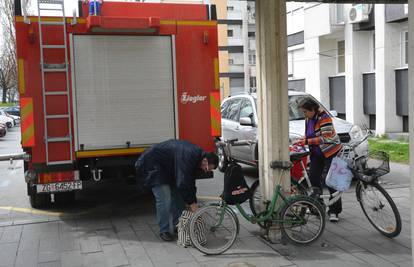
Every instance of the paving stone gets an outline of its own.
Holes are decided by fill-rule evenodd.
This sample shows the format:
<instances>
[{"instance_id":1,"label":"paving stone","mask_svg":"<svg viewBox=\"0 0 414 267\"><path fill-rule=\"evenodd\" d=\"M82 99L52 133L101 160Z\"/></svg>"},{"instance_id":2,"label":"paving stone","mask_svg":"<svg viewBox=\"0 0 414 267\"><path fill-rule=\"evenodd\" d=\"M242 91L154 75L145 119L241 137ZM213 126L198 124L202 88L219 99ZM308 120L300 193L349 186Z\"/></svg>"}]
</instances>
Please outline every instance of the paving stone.
<instances>
[{"instance_id":1,"label":"paving stone","mask_svg":"<svg viewBox=\"0 0 414 267\"><path fill-rule=\"evenodd\" d=\"M125 253L123 249L120 244L112 244L108 245L103 245L102 247L107 266L120 266L126 265L130 264Z\"/></svg>"},{"instance_id":2,"label":"paving stone","mask_svg":"<svg viewBox=\"0 0 414 267\"><path fill-rule=\"evenodd\" d=\"M99 241L101 245L106 245L119 243L118 237L113 229L110 229L106 230L98 230L96 231L98 238Z\"/></svg>"},{"instance_id":3,"label":"paving stone","mask_svg":"<svg viewBox=\"0 0 414 267\"><path fill-rule=\"evenodd\" d=\"M64 267L82 267L82 255L80 251L66 251L61 253L61 266Z\"/></svg>"},{"instance_id":4,"label":"paving stone","mask_svg":"<svg viewBox=\"0 0 414 267\"><path fill-rule=\"evenodd\" d=\"M98 252L102 251L102 249L97 236L83 236L80 241L80 245L82 253L89 253Z\"/></svg>"},{"instance_id":5,"label":"paving stone","mask_svg":"<svg viewBox=\"0 0 414 267\"><path fill-rule=\"evenodd\" d=\"M379 257L376 255L367 251L368 252L356 252L352 253L352 255L362 260L371 265L378 267L385 267L398 266L391 262L383 259L384 258Z\"/></svg>"},{"instance_id":6,"label":"paving stone","mask_svg":"<svg viewBox=\"0 0 414 267\"><path fill-rule=\"evenodd\" d=\"M128 260L131 266L138 267L148 267L153 266L152 262L146 252L145 248L141 245L136 245L138 246L132 246L124 247L125 252Z\"/></svg>"},{"instance_id":7,"label":"paving stone","mask_svg":"<svg viewBox=\"0 0 414 267\"><path fill-rule=\"evenodd\" d=\"M36 266L41 267L61 267L61 262L59 261L55 261L53 262L40 263Z\"/></svg>"},{"instance_id":8,"label":"paving stone","mask_svg":"<svg viewBox=\"0 0 414 267\"><path fill-rule=\"evenodd\" d=\"M0 262L0 266L9 267L14 265L17 254L18 244L17 242L13 243L1 243L0 246L0 257L1 261Z\"/></svg>"},{"instance_id":9,"label":"paving stone","mask_svg":"<svg viewBox=\"0 0 414 267\"><path fill-rule=\"evenodd\" d=\"M37 249L25 250L19 250L17 254L15 265L15 267L26 267L37 266L38 262L38 249L36 248Z\"/></svg>"},{"instance_id":10,"label":"paving stone","mask_svg":"<svg viewBox=\"0 0 414 267\"><path fill-rule=\"evenodd\" d=\"M82 254L82 266L93 267L108 267L107 262L106 264L105 258L103 252L99 252L95 253L92 253Z\"/></svg>"},{"instance_id":11,"label":"paving stone","mask_svg":"<svg viewBox=\"0 0 414 267\"><path fill-rule=\"evenodd\" d=\"M0 238L0 243L5 243L16 242L20 241L21 236L23 227L21 226L7 226L9 227L5 227L2 236L1 240Z\"/></svg>"}]
</instances>

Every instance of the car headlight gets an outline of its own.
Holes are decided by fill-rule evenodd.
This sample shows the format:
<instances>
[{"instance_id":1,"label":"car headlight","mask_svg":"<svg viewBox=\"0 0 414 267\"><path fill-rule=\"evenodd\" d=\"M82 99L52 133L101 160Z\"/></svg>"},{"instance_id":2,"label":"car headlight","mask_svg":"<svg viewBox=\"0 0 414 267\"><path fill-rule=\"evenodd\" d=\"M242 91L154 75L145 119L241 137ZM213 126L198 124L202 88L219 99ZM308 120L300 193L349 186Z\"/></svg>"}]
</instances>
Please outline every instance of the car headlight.
<instances>
[{"instance_id":1,"label":"car headlight","mask_svg":"<svg viewBox=\"0 0 414 267\"><path fill-rule=\"evenodd\" d=\"M351 129L350 134L349 132L351 139L355 140L359 140L359 139L363 138L363 134L362 130L358 125L354 125Z\"/></svg>"}]
</instances>

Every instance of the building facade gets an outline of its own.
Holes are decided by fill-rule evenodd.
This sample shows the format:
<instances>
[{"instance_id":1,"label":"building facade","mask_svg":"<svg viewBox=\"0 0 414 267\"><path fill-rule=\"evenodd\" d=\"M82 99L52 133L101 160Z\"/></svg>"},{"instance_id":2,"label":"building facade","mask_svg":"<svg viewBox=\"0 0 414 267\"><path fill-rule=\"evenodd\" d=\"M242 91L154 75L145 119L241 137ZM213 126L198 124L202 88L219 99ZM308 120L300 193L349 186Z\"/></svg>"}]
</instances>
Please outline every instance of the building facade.
<instances>
[{"instance_id":1,"label":"building facade","mask_svg":"<svg viewBox=\"0 0 414 267\"><path fill-rule=\"evenodd\" d=\"M379 134L394 132L408 132L408 9L407 5L367 4L353 5L302 3L287 3L288 62L289 84L289 89L308 92L317 98L331 110L336 110L339 116L353 123L368 126Z\"/></svg>"}]
</instances>

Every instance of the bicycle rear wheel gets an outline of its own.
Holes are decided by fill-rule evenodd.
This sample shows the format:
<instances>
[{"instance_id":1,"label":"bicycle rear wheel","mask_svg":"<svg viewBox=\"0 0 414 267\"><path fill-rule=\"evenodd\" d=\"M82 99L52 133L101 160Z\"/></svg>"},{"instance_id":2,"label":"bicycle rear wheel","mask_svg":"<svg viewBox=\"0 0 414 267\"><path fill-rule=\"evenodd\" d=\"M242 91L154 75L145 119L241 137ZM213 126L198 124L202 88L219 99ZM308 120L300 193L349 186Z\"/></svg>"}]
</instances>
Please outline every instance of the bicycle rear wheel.
<instances>
[{"instance_id":1,"label":"bicycle rear wheel","mask_svg":"<svg viewBox=\"0 0 414 267\"><path fill-rule=\"evenodd\" d=\"M206 206L196 211L190 223L190 238L193 245L201 252L208 255L215 255L223 253L231 247L235 241L238 233L239 228L238 221L232 211L228 207L217 205L209 205L211 206ZM196 225L197 220L200 221L200 218L204 225L204 231L206 239L202 241L196 235L197 230Z\"/></svg>"},{"instance_id":2,"label":"bicycle rear wheel","mask_svg":"<svg viewBox=\"0 0 414 267\"><path fill-rule=\"evenodd\" d=\"M313 198L306 196L297 196L287 200L288 201L280 213L281 227L282 234L292 243L296 245L306 245L315 242L323 233L325 226L325 213L319 203Z\"/></svg>"},{"instance_id":3,"label":"bicycle rear wheel","mask_svg":"<svg viewBox=\"0 0 414 267\"><path fill-rule=\"evenodd\" d=\"M356 190L357 198L365 215L373 226L383 235L390 238L398 236L400 234L402 226L401 219L399 212L393 200L382 186L375 182L368 184L359 183Z\"/></svg>"}]
</instances>

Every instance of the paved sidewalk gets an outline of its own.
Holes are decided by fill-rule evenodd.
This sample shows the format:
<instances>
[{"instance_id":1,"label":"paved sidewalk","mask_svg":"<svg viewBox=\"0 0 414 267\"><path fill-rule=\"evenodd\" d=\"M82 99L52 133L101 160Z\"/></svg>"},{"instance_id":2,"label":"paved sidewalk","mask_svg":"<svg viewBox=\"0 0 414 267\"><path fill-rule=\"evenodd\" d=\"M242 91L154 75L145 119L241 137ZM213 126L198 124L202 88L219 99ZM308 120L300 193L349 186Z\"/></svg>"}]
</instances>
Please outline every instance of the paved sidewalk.
<instances>
[{"instance_id":1,"label":"paved sidewalk","mask_svg":"<svg viewBox=\"0 0 414 267\"><path fill-rule=\"evenodd\" d=\"M68 215L53 216L52 212L46 215L37 215L36 219L17 220L8 222L3 221L3 227L0 227L0 266L145 266L215 266L333 266L412 266L410 242L408 188L388 190L398 204L403 220L403 230L400 236L394 239L388 239L380 235L365 219L352 191L344 195L344 211L338 224L327 223L327 227L322 238L312 246L300 247L265 242L259 236L258 227L241 219L241 231L238 239L232 249L220 256L205 256L193 248L182 248L173 243L162 242L158 237L151 196L141 197L135 196L130 199L104 205L90 211L85 215Z\"/></svg>"}]
</instances>

